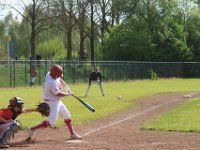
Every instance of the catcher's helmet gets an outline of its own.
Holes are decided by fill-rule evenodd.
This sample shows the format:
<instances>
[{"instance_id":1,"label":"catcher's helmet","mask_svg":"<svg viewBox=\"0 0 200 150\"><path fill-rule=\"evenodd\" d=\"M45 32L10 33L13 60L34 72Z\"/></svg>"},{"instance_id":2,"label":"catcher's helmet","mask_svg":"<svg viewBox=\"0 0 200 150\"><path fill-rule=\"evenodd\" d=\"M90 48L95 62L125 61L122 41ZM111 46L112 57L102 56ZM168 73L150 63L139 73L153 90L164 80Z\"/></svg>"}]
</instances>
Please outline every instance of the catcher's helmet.
<instances>
[{"instance_id":1,"label":"catcher's helmet","mask_svg":"<svg viewBox=\"0 0 200 150\"><path fill-rule=\"evenodd\" d=\"M23 105L24 103L22 99L18 97L14 97L10 99L9 102L9 106L12 107L18 107L21 111L23 107Z\"/></svg>"},{"instance_id":2,"label":"catcher's helmet","mask_svg":"<svg viewBox=\"0 0 200 150\"><path fill-rule=\"evenodd\" d=\"M21 98L17 97L14 97L9 100L9 105L15 107L19 107L19 108L23 107L24 102L23 101Z\"/></svg>"},{"instance_id":3,"label":"catcher's helmet","mask_svg":"<svg viewBox=\"0 0 200 150\"><path fill-rule=\"evenodd\" d=\"M19 109L15 112L18 114L21 114L23 109L23 105L24 103L22 99L18 97L14 97L10 99L9 102L9 106L8 107L13 108L17 108ZM12 117L15 119L16 116Z\"/></svg>"},{"instance_id":4,"label":"catcher's helmet","mask_svg":"<svg viewBox=\"0 0 200 150\"><path fill-rule=\"evenodd\" d=\"M62 77L63 73L63 70L61 66L59 65L53 65L50 70L50 75L55 79L61 77Z\"/></svg>"}]
</instances>

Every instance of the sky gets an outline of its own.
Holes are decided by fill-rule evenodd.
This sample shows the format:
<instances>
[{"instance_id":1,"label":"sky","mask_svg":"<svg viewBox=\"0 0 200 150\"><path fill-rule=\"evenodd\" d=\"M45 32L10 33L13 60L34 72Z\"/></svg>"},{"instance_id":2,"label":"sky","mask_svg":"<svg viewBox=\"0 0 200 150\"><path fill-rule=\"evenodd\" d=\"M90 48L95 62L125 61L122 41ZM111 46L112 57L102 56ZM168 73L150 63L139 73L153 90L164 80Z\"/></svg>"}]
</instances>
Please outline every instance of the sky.
<instances>
[{"instance_id":1,"label":"sky","mask_svg":"<svg viewBox=\"0 0 200 150\"><path fill-rule=\"evenodd\" d=\"M11 8L14 7L18 10L23 12L23 5L24 7L23 3L29 3L27 2L31 0L0 0L0 20L4 19L5 16L9 14L7 13L11 11L13 15L13 17L20 20L21 18L21 16L13 9Z\"/></svg>"}]
</instances>

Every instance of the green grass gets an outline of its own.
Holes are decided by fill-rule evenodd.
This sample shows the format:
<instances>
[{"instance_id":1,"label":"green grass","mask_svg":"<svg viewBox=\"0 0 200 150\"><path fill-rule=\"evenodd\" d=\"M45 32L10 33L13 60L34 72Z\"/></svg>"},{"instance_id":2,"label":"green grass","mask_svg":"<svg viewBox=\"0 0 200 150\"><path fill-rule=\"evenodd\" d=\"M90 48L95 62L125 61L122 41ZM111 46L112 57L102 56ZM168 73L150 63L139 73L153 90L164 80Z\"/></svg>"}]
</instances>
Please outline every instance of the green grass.
<instances>
[{"instance_id":1,"label":"green grass","mask_svg":"<svg viewBox=\"0 0 200 150\"><path fill-rule=\"evenodd\" d=\"M171 111L152 120L148 123L143 126L143 129L154 130L173 131L193 132L200 132L200 101L199 101L200 99L195 99L191 101L190 101L174 110Z\"/></svg>"},{"instance_id":2,"label":"green grass","mask_svg":"<svg viewBox=\"0 0 200 150\"><path fill-rule=\"evenodd\" d=\"M87 84L77 84L73 85L69 84L70 87L75 94L90 104L96 109L95 113L90 112L75 99L72 97L67 97L63 98L63 101L68 108L72 115L73 122L76 124L80 124L106 116L115 112L123 110L135 106L135 101L136 99L157 93L168 92L200 91L200 79L163 79L161 80L153 81L147 80L139 81L115 82L103 83L103 86L106 96L102 97L99 89L96 84L92 85L90 92L88 97L83 97L87 88ZM7 88L3 88L0 90L1 98L0 103L1 107L5 107L8 105L8 101L11 97L16 96L21 97L25 103L25 107L31 107L29 108L35 107L35 105L42 101L42 97L43 87L41 86L34 86L36 87ZM23 114L17 118L22 122L24 128L28 126L36 124L47 118L43 118L37 113L31 113L27 114ZM63 125L63 120L59 119L57 123L57 127ZM118 100L117 97L118 95L122 96L122 100Z\"/></svg>"}]
</instances>

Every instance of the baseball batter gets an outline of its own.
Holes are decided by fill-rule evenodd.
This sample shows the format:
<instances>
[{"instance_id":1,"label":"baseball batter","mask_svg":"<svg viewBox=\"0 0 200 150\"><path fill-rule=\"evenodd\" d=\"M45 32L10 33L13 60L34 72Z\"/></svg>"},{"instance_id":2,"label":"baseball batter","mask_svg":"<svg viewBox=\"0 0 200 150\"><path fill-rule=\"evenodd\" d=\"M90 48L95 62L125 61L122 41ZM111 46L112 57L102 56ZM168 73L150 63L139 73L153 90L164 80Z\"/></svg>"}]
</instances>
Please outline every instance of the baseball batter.
<instances>
[{"instance_id":1,"label":"baseball batter","mask_svg":"<svg viewBox=\"0 0 200 150\"><path fill-rule=\"evenodd\" d=\"M44 121L39 124L35 126L32 126L28 128L28 136L27 140L30 141L36 140L35 139L35 132L37 129L44 128L51 126L52 126L56 123L58 116L62 117L64 120L64 122L68 128L70 132L70 138L73 139L82 139L82 137L75 132L72 124L70 112L69 111L63 103L61 99L62 97L67 96L71 96L74 94L71 92L63 92L62 90L63 86L63 82L65 82L61 79L63 76L63 70L61 66L57 65L53 65L50 70L46 75L44 83L44 93L43 91L44 102L48 103L50 107L50 113L48 119L49 120Z\"/></svg>"}]
</instances>

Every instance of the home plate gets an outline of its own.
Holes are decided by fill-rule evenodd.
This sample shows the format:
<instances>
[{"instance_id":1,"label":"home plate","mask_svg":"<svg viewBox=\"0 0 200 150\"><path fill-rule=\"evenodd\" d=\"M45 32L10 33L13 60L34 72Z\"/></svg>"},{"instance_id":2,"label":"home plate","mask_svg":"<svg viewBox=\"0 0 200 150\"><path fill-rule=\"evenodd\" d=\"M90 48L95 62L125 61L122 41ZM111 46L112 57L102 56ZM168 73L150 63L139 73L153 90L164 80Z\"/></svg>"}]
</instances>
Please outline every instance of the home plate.
<instances>
[{"instance_id":1,"label":"home plate","mask_svg":"<svg viewBox=\"0 0 200 150\"><path fill-rule=\"evenodd\" d=\"M184 95L183 98L191 98L191 95Z\"/></svg>"},{"instance_id":2,"label":"home plate","mask_svg":"<svg viewBox=\"0 0 200 150\"><path fill-rule=\"evenodd\" d=\"M78 143L76 144L81 143L89 143L87 141L81 140L67 140L66 143Z\"/></svg>"}]
</instances>

